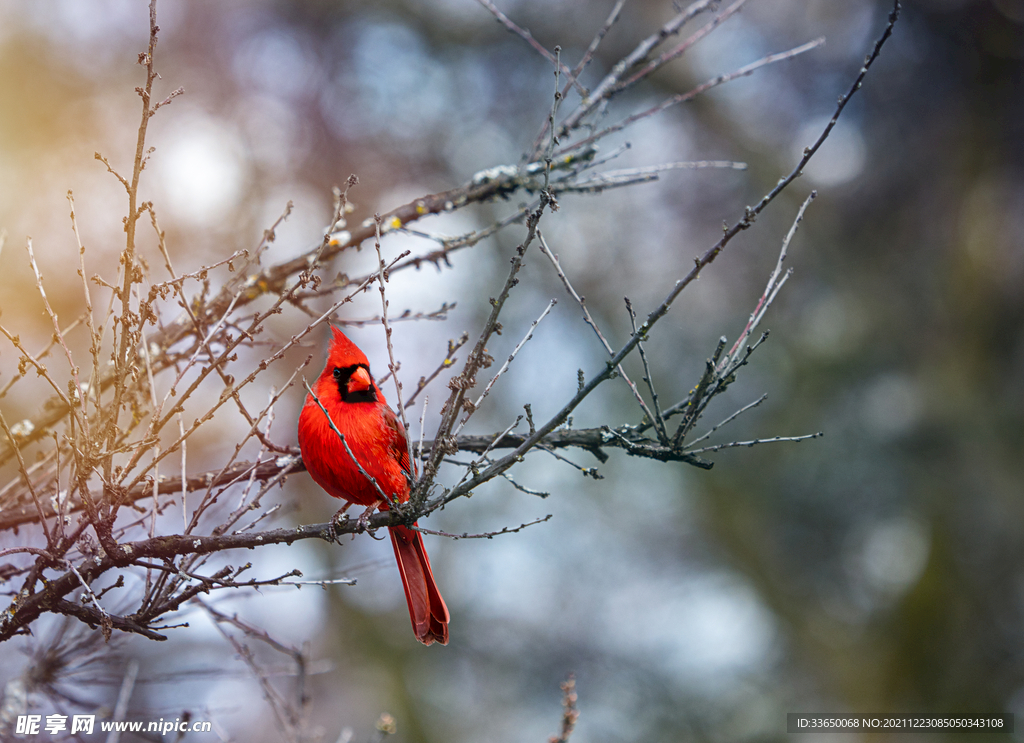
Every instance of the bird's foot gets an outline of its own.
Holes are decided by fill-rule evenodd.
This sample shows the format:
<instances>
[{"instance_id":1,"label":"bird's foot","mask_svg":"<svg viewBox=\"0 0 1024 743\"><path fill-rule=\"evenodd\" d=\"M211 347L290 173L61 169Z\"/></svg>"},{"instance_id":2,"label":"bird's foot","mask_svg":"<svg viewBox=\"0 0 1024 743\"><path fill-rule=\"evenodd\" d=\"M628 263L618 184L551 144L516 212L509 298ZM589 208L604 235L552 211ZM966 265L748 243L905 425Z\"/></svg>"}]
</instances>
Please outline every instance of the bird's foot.
<instances>
[{"instance_id":1,"label":"bird's foot","mask_svg":"<svg viewBox=\"0 0 1024 743\"><path fill-rule=\"evenodd\" d=\"M352 503L346 503L343 507L338 510L332 517L329 522L328 534L330 542L337 542L339 535L337 531L337 525L343 520L342 518ZM348 520L346 515L344 520Z\"/></svg>"},{"instance_id":2,"label":"bird's foot","mask_svg":"<svg viewBox=\"0 0 1024 743\"><path fill-rule=\"evenodd\" d=\"M361 532L368 532L373 537L376 530L370 528L369 522L371 517L377 510L380 503L378 502L367 507L363 513L357 518L357 530Z\"/></svg>"}]
</instances>

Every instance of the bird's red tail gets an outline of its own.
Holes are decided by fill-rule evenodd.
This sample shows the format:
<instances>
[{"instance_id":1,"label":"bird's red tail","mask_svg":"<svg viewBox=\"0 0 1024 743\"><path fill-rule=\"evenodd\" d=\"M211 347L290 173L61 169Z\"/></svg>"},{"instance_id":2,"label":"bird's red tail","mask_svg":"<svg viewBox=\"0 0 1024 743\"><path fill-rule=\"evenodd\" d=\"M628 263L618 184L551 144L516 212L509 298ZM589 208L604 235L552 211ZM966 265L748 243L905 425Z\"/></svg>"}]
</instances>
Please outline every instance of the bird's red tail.
<instances>
[{"instance_id":1,"label":"bird's red tail","mask_svg":"<svg viewBox=\"0 0 1024 743\"><path fill-rule=\"evenodd\" d=\"M448 644L448 631L449 613L436 585L420 533L403 526L391 526L389 530L404 587L412 623L417 639L426 645L438 642L443 645Z\"/></svg>"}]
</instances>

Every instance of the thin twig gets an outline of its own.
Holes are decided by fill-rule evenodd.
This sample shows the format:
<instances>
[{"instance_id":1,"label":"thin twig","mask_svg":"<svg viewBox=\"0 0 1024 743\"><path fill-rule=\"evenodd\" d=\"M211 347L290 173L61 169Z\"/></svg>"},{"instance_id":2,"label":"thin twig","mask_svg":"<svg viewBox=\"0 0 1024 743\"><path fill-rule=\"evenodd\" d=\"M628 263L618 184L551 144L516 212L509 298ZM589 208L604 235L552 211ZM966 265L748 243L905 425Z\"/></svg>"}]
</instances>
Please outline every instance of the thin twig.
<instances>
[{"instance_id":1,"label":"thin twig","mask_svg":"<svg viewBox=\"0 0 1024 743\"><path fill-rule=\"evenodd\" d=\"M650 117L671 107L691 100L713 88L752 74L762 67L797 56L824 44L824 38L819 38L787 51L768 55L733 72L719 75L687 92L671 96L653 107L626 117L618 123L605 128L576 143L553 154L559 157L571 149L591 144L612 134L620 131L639 121Z\"/></svg>"},{"instance_id":2,"label":"thin twig","mask_svg":"<svg viewBox=\"0 0 1024 743\"><path fill-rule=\"evenodd\" d=\"M397 376L398 367L395 358L392 340L392 329L388 321L388 309L389 303L386 296L386 286L388 279L385 262L381 254L380 234L381 218L379 214L374 214L374 220L376 231L374 243L378 261L378 269L379 275L378 284L382 305L381 323L384 327L389 360L389 370L393 376L396 393L396 407L403 429L409 465L408 477L410 482L415 482L417 475L413 457L411 437L402 396L402 385Z\"/></svg>"},{"instance_id":3,"label":"thin twig","mask_svg":"<svg viewBox=\"0 0 1024 743\"><path fill-rule=\"evenodd\" d=\"M759 444L785 442L796 442L819 438L823 436L823 432L791 437L783 436L745 441L731 442L723 444L715 445L693 450L688 450L688 453L695 454L714 452L729 448L746 447L752 447Z\"/></svg>"},{"instance_id":4,"label":"thin twig","mask_svg":"<svg viewBox=\"0 0 1024 743\"><path fill-rule=\"evenodd\" d=\"M431 530L416 526L411 528L416 531L426 534L450 538L454 540L465 539L490 539L496 536L515 533L523 530L528 527L549 521L553 517L549 513L547 516L525 523L513 528L509 527L505 527L498 531L472 534L471 533L453 534L441 531Z\"/></svg>"},{"instance_id":5,"label":"thin twig","mask_svg":"<svg viewBox=\"0 0 1024 743\"><path fill-rule=\"evenodd\" d=\"M584 54L572 71L569 81L560 92L563 100L590 62L604 37L617 20L625 3L625 0L617 0L603 25L598 30ZM549 120L545 120L530 151L524 154L524 160L540 152L543 141L551 127L553 122Z\"/></svg>"},{"instance_id":6,"label":"thin twig","mask_svg":"<svg viewBox=\"0 0 1024 743\"><path fill-rule=\"evenodd\" d=\"M575 687L575 679L574 674L570 673L566 681L561 684L563 696L562 702L563 710L560 733L549 738L549 743L568 743L580 716L577 707L578 696Z\"/></svg>"},{"instance_id":7,"label":"thin twig","mask_svg":"<svg viewBox=\"0 0 1024 743\"><path fill-rule=\"evenodd\" d=\"M271 638L265 631L259 630L243 622L236 617L230 617L218 611L197 597L195 601L214 619L214 624L224 637L232 646L253 674L259 684L265 699L273 711L280 730L289 741L296 743L300 741L301 710L306 702L303 686L305 675L305 659L301 652L293 648L289 648ZM250 649L222 627L223 624L230 624L243 631L246 635L260 640L276 650L292 657L296 662L300 680L299 709L293 708L271 683L269 676L257 663L253 653Z\"/></svg>"},{"instance_id":8,"label":"thin twig","mask_svg":"<svg viewBox=\"0 0 1024 743\"><path fill-rule=\"evenodd\" d=\"M729 423L745 412L758 406L766 400L768 395L766 393L756 400L744 406L714 426L701 436L692 440L685 449L692 452L692 447L696 444L710 437L716 431Z\"/></svg>"},{"instance_id":9,"label":"thin twig","mask_svg":"<svg viewBox=\"0 0 1024 743\"><path fill-rule=\"evenodd\" d=\"M326 417L331 430L339 437L348 455L359 471L374 487L377 492L381 497L381 502L391 504L394 500L384 492L377 480L366 471L353 453L344 434L337 427L324 405L305 379L303 379L303 384L308 393Z\"/></svg>"},{"instance_id":10,"label":"thin twig","mask_svg":"<svg viewBox=\"0 0 1024 743\"><path fill-rule=\"evenodd\" d=\"M659 403L644 345L641 341L637 346L644 370L644 378L651 396L654 417L653 421L660 440L663 444L668 444L668 439L665 422ZM637 333L636 314L628 297L624 298L631 325L632 333Z\"/></svg>"},{"instance_id":11,"label":"thin twig","mask_svg":"<svg viewBox=\"0 0 1024 743\"><path fill-rule=\"evenodd\" d=\"M35 507L38 518L48 545L52 548L54 544L52 534L47 523L45 512L31 480L21 449L14 434L0 411L0 426L3 430L17 458L20 472L28 489Z\"/></svg>"},{"instance_id":12,"label":"thin twig","mask_svg":"<svg viewBox=\"0 0 1024 743\"><path fill-rule=\"evenodd\" d=\"M686 23L698 14L716 6L719 0L699 0L680 12L666 23L658 31L641 41L633 51L618 62L589 96L585 97L576 110L571 113L559 127L558 132L559 137L578 128L586 117L590 115L617 92L623 89L618 85L623 74L641 62L659 45L666 39L679 33Z\"/></svg>"},{"instance_id":13,"label":"thin twig","mask_svg":"<svg viewBox=\"0 0 1024 743\"><path fill-rule=\"evenodd\" d=\"M788 253L788 249L807 208L817 195L817 191L812 191L801 205L795 218L783 242L775 268L770 276L764 292L760 298L744 329L722 363L723 368L733 362L741 347L758 325L791 273L782 274L782 267Z\"/></svg>"},{"instance_id":14,"label":"thin twig","mask_svg":"<svg viewBox=\"0 0 1024 743\"><path fill-rule=\"evenodd\" d=\"M468 333L463 333L458 340L449 340L446 354L443 360L430 375L421 378L417 384L417 388L406 402L405 407L407 408L414 404L416 397L443 371L452 367L457 359L455 352L468 342Z\"/></svg>"},{"instance_id":15,"label":"thin twig","mask_svg":"<svg viewBox=\"0 0 1024 743\"><path fill-rule=\"evenodd\" d=\"M471 402L465 402L464 407L467 411L467 417L453 430L453 435L458 435L472 413L478 409L496 382L508 369L511 363L526 343L532 339L534 331L542 320L546 317L557 303L556 299L552 299L541 314L531 325L526 335L516 346L476 400Z\"/></svg>"},{"instance_id":16,"label":"thin twig","mask_svg":"<svg viewBox=\"0 0 1024 743\"><path fill-rule=\"evenodd\" d=\"M495 6L491 0L478 0L478 2L493 14L497 20L511 32L519 36L547 60L555 66L557 70L566 75L567 79L579 90L581 96L585 96L586 92L580 84L576 81L575 76L569 68L563 64L534 38L529 31L518 26Z\"/></svg>"},{"instance_id":17,"label":"thin twig","mask_svg":"<svg viewBox=\"0 0 1024 743\"><path fill-rule=\"evenodd\" d=\"M139 662L132 657L128 663L119 691L111 721L116 723L124 720L127 714L129 701L133 692L139 669ZM119 743L121 731L112 725L112 731L107 735L106 743Z\"/></svg>"},{"instance_id":18,"label":"thin twig","mask_svg":"<svg viewBox=\"0 0 1024 743\"><path fill-rule=\"evenodd\" d=\"M36 261L33 246L33 242L30 237L27 241L27 249L29 257L29 262L34 274L36 287L43 301L44 307L53 327L56 340L64 351L74 383L74 391L70 397L74 403L77 397L82 416L77 421L87 439L89 435L89 425L87 405L79 378L79 370L75 363L70 350L67 346L61 330L58 318L50 304L43 284L43 280Z\"/></svg>"},{"instance_id":19,"label":"thin twig","mask_svg":"<svg viewBox=\"0 0 1024 743\"><path fill-rule=\"evenodd\" d=\"M557 257L546 244L542 234L538 231L539 248L552 264L563 285L580 307L583 313L583 319L595 333L609 355L613 355L613 348L597 325L585 303L585 298L578 294L571 284L560 264ZM645 416L653 422L655 418L641 395L637 386L625 371L621 364L617 364L615 368L617 373L629 387Z\"/></svg>"},{"instance_id":20,"label":"thin twig","mask_svg":"<svg viewBox=\"0 0 1024 743\"><path fill-rule=\"evenodd\" d=\"M652 73L683 54L689 49L716 29L720 24L739 11L747 0L737 0L734 3L673 49L665 52L625 80L617 83L616 88L627 88L646 78Z\"/></svg>"}]
</instances>

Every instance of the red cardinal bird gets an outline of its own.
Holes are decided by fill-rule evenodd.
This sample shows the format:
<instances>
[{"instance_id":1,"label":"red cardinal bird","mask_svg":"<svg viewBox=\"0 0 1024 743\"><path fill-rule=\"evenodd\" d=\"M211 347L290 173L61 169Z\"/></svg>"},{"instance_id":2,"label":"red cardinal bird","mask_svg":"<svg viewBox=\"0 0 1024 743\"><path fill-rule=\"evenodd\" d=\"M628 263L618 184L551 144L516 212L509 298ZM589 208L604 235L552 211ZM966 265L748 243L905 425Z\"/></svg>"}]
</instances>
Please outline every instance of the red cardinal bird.
<instances>
[{"instance_id":1,"label":"red cardinal bird","mask_svg":"<svg viewBox=\"0 0 1024 743\"><path fill-rule=\"evenodd\" d=\"M387 510L389 504L381 498L381 491L395 502L406 502L410 496L406 473L411 472L405 431L370 375L368 360L361 350L334 326L326 366L311 388L345 439L343 443L312 395L308 395L299 418L298 438L304 462L313 480L332 496L366 507ZM403 526L390 526L389 530L403 583L414 631L418 640L427 645L437 642L447 645L449 613L436 585L420 533ZM379 490L365 475L376 480Z\"/></svg>"}]
</instances>

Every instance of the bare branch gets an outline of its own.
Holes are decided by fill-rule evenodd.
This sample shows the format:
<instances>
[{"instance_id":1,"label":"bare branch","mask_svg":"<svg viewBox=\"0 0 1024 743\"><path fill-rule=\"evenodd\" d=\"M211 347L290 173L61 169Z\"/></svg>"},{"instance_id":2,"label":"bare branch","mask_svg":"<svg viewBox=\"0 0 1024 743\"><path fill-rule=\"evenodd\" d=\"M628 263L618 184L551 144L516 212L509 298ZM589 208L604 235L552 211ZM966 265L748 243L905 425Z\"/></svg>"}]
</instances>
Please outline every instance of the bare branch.
<instances>
[{"instance_id":1,"label":"bare branch","mask_svg":"<svg viewBox=\"0 0 1024 743\"><path fill-rule=\"evenodd\" d=\"M464 408L468 410L466 418L453 431L456 436L462 429L472 413L478 409L496 382L508 369L511 363L525 344L532 339L534 331L539 324L550 312L558 300L552 299L541 314L531 325L525 337L519 342L476 400L464 403Z\"/></svg>"},{"instance_id":2,"label":"bare branch","mask_svg":"<svg viewBox=\"0 0 1024 743\"><path fill-rule=\"evenodd\" d=\"M618 123L605 128L574 144L555 153L557 157L572 149L590 144L622 130L641 120L648 118L671 107L691 100L713 88L751 74L765 66L797 56L824 44L824 38L819 38L784 52L768 55L731 73L723 74L711 79L687 92L671 96L660 103L646 110L628 116Z\"/></svg>"},{"instance_id":3,"label":"bare branch","mask_svg":"<svg viewBox=\"0 0 1024 743\"><path fill-rule=\"evenodd\" d=\"M381 322L384 328L389 360L389 370L393 378L396 392L396 408L403 427L410 471L408 475L410 481L415 481L416 477L411 436L402 395L402 385L397 376L398 366L395 359L394 350L392 342L392 330L388 320L388 303L385 287L388 281L388 275L381 251L380 238L380 214L375 214L374 218L376 233L374 243L378 261L378 288L381 296L382 308Z\"/></svg>"},{"instance_id":4,"label":"bare branch","mask_svg":"<svg viewBox=\"0 0 1024 743\"><path fill-rule=\"evenodd\" d=\"M796 442L819 438L823 436L823 432L789 437L783 436L745 441L731 442L723 444L715 445L693 450L689 450L689 453L694 454L706 453L719 451L723 449L741 447L752 447L759 444L783 442Z\"/></svg>"},{"instance_id":5,"label":"bare branch","mask_svg":"<svg viewBox=\"0 0 1024 743\"><path fill-rule=\"evenodd\" d=\"M493 14L497 20L511 32L516 34L553 65L563 74L565 74L570 83L577 88L581 96L586 96L586 90L577 82L574 74L551 53L535 40L529 31L518 26L495 6L491 0L478 0L478 2Z\"/></svg>"},{"instance_id":6,"label":"bare branch","mask_svg":"<svg viewBox=\"0 0 1024 743\"><path fill-rule=\"evenodd\" d=\"M613 355L613 348L598 327L585 304L585 298L578 294L569 281L556 256L548 247L541 233L539 239L540 250L547 257L554 267L557 274L568 292L579 305L583 313L583 319L595 333L609 355ZM616 364L616 371L633 392L634 397L644 414L649 420L654 421L655 417L651 412L635 384L630 378L620 364Z\"/></svg>"},{"instance_id":7,"label":"bare branch","mask_svg":"<svg viewBox=\"0 0 1024 743\"><path fill-rule=\"evenodd\" d=\"M546 516L523 524L517 527L505 527L498 531L475 534L466 533L458 534L452 534L440 531L431 530L420 527L409 527L422 533L445 537L455 540L466 539L490 539L496 536L515 533L523 530L528 527L549 521L553 516L550 514Z\"/></svg>"},{"instance_id":8,"label":"bare branch","mask_svg":"<svg viewBox=\"0 0 1024 743\"><path fill-rule=\"evenodd\" d=\"M575 688L575 680L574 675L570 673L566 681L561 684L563 695L562 703L563 711L560 734L549 738L549 743L568 743L580 716L577 707L578 697Z\"/></svg>"},{"instance_id":9,"label":"bare branch","mask_svg":"<svg viewBox=\"0 0 1024 743\"><path fill-rule=\"evenodd\" d=\"M375 478L366 471L363 466L355 456L350 448L345 436L337 427L324 405L305 379L304 378L303 384L308 393L316 403L325 416L331 429L340 439L344 447L346 452L359 471L374 487L381 499L382 503L393 503L393 499L385 492Z\"/></svg>"},{"instance_id":10,"label":"bare branch","mask_svg":"<svg viewBox=\"0 0 1024 743\"><path fill-rule=\"evenodd\" d=\"M765 290L752 313L746 326L722 363L724 367L730 365L741 347L759 323L781 288L789 277L790 273L782 274L782 267L787 255L789 246L804 215L806 209L816 196L816 191L812 191L802 204L783 242L777 263L769 279Z\"/></svg>"}]
</instances>

